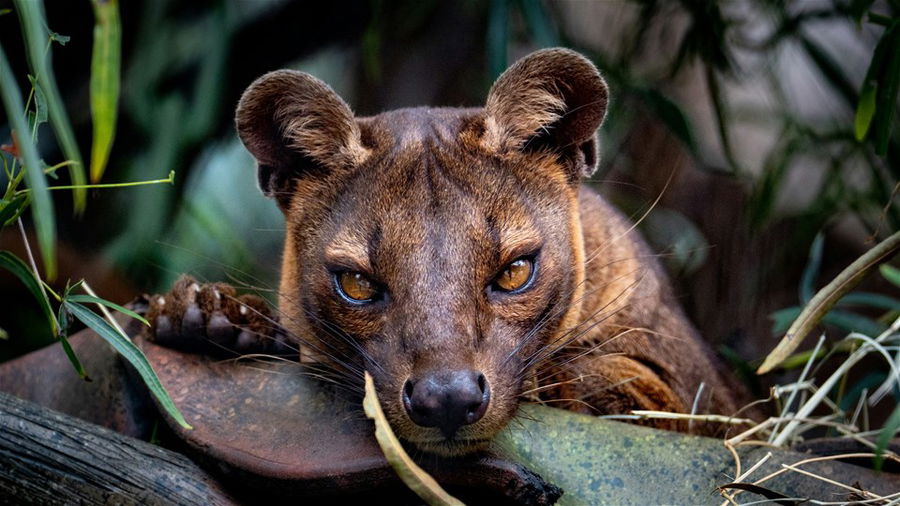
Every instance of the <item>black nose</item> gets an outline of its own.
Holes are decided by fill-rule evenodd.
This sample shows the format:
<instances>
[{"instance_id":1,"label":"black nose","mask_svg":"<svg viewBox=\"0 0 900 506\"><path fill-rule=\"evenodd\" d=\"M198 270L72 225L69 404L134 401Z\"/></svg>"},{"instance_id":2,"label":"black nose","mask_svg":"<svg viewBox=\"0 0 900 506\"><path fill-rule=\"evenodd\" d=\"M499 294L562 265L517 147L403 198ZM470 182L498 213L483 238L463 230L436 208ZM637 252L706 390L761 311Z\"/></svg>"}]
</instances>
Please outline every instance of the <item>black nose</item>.
<instances>
[{"instance_id":1,"label":"black nose","mask_svg":"<svg viewBox=\"0 0 900 506\"><path fill-rule=\"evenodd\" d=\"M428 373L416 380L408 379L405 384L403 392L403 400L404 406L411 419L418 425L428 427L438 427L446 438L451 438L461 426L471 424L481 419L488 407L490 396L489 387L483 374L470 370L458 370L456 371L439 371Z\"/></svg>"}]
</instances>

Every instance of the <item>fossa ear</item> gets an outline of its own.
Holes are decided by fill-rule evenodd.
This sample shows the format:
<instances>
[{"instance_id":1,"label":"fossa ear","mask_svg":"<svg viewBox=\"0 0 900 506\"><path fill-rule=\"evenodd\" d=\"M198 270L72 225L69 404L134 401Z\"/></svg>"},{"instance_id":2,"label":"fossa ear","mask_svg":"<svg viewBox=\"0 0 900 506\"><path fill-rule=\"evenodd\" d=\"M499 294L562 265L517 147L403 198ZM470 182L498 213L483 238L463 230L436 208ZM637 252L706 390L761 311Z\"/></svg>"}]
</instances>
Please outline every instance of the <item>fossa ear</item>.
<instances>
[{"instance_id":1,"label":"fossa ear","mask_svg":"<svg viewBox=\"0 0 900 506\"><path fill-rule=\"evenodd\" d=\"M594 65L582 55L567 49L555 48L535 52L519 60L499 77L490 90L485 108L485 131L483 140L490 149L502 151L511 150L550 150L557 153L570 171L570 177L575 181L594 172L597 160L597 145L595 133L605 117L608 100L608 87Z\"/></svg>"},{"instance_id":2,"label":"fossa ear","mask_svg":"<svg viewBox=\"0 0 900 506\"><path fill-rule=\"evenodd\" d=\"M240 139L259 163L258 178L261 189L268 197L274 197L282 204L289 201L294 179L310 173L319 173L357 165L367 157L368 151L361 142L359 127L349 106L324 82L306 73L289 70L279 70L264 75L252 83L243 94L237 107L235 120Z\"/></svg>"}]
</instances>

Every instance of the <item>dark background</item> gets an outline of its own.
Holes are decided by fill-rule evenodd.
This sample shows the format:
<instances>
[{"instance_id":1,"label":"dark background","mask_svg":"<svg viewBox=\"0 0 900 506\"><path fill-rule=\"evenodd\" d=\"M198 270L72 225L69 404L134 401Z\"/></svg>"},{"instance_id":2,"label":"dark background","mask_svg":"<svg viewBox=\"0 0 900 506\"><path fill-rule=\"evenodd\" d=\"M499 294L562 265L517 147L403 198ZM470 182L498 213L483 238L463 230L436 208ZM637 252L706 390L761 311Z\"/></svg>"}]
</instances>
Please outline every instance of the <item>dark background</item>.
<instances>
[{"instance_id":1,"label":"dark background","mask_svg":"<svg viewBox=\"0 0 900 506\"><path fill-rule=\"evenodd\" d=\"M91 191L87 213L75 218L67 192L55 192L60 238L60 284L85 277L101 296L122 303L143 292L165 291L177 275L187 271L204 280L244 279L266 289L276 284L282 226L278 212L256 189L253 163L236 139L231 118L239 95L253 79L272 69L293 68L308 71L330 83L361 116L396 107L423 105L479 106L495 77L513 60L543 46L564 45L584 52L608 79L613 99L603 130L601 168L590 182L629 214L639 218L660 198L640 227L670 270L682 303L705 336L739 368L765 356L781 335L772 331L772 312L799 304L804 287L820 287L852 260L900 225L894 190L900 170L896 133L887 157L877 157L868 143L853 139L853 117L859 89L881 28L852 20L847 2L687 1L670 0L619 2L499 0L454 2L431 0L337 2L144 0L121 2L123 79L118 130L105 182L152 180L176 170L176 185ZM51 47L56 76L84 154L88 151L91 129L88 99L93 13L88 0L46 2L49 29L72 38L66 45ZM11 336L0 344L0 361L52 341L35 303L13 277L0 273L0 326ZM16 14L0 15L0 39L23 89L29 82ZM50 164L62 160L46 125L40 136L41 156ZM12 226L0 234L0 247L24 256L20 235ZM820 268L807 269L812 240L820 232L825 237ZM865 288L896 296L896 291L875 275ZM872 320L881 313L857 307L854 314ZM891 2L876 2L874 8L894 13ZM842 329L830 329L829 337L843 337ZM3 143L10 137L8 127L1 126Z\"/></svg>"}]
</instances>

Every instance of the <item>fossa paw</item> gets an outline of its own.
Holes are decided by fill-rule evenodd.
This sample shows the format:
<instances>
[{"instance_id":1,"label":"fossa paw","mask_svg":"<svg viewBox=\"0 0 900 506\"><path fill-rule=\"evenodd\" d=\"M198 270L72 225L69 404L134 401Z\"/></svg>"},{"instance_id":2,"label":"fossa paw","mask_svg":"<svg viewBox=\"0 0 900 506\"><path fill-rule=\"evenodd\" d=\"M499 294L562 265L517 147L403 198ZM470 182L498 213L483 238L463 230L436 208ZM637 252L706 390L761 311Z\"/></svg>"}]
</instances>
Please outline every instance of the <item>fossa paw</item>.
<instances>
[{"instance_id":1,"label":"fossa paw","mask_svg":"<svg viewBox=\"0 0 900 506\"><path fill-rule=\"evenodd\" d=\"M168 294L150 296L147 318L151 325L148 338L160 345L188 351L216 355L228 355L258 353L288 355L293 354L284 332L266 301L258 296L245 294L238 296L234 287L223 283L200 283L191 276L185 275L178 279Z\"/></svg>"}]
</instances>

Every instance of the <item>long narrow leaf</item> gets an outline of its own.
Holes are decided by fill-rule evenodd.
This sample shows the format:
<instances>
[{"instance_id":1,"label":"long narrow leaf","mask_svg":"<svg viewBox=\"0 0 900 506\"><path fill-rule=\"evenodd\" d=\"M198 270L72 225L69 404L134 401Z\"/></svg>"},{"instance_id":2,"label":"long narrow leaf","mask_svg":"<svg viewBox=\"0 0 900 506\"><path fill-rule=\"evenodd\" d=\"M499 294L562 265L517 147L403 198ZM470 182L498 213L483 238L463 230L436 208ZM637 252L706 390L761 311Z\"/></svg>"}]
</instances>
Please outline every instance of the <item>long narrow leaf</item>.
<instances>
[{"instance_id":1,"label":"long narrow leaf","mask_svg":"<svg viewBox=\"0 0 900 506\"><path fill-rule=\"evenodd\" d=\"M0 209L0 229L15 218L21 212L19 212L26 202L27 194L21 194L14 198Z\"/></svg>"},{"instance_id":2,"label":"long narrow leaf","mask_svg":"<svg viewBox=\"0 0 900 506\"><path fill-rule=\"evenodd\" d=\"M880 272L884 278L896 286L900 288L900 269L887 264L880 265Z\"/></svg>"},{"instance_id":3,"label":"long narrow leaf","mask_svg":"<svg viewBox=\"0 0 900 506\"><path fill-rule=\"evenodd\" d=\"M866 136L875 113L876 107L876 89L875 85L865 82L861 92L859 103L857 107L854 126L856 139L861 142Z\"/></svg>"},{"instance_id":4,"label":"long narrow leaf","mask_svg":"<svg viewBox=\"0 0 900 506\"><path fill-rule=\"evenodd\" d=\"M68 341L67 336L60 336L60 342L68 358L73 365L77 373L81 379L88 382L92 381Z\"/></svg>"},{"instance_id":5,"label":"long narrow leaf","mask_svg":"<svg viewBox=\"0 0 900 506\"><path fill-rule=\"evenodd\" d=\"M100 304L115 310L139 321L148 326L150 325L148 321L140 315L129 309L122 306L101 298L88 295L67 295L66 300L74 302Z\"/></svg>"},{"instance_id":6,"label":"long narrow leaf","mask_svg":"<svg viewBox=\"0 0 900 506\"><path fill-rule=\"evenodd\" d=\"M95 183L101 179L106 166L113 142L116 126L120 79L121 43L121 30L117 0L92 0L95 16L94 41L91 68L90 95L93 126L93 138L91 156L90 179Z\"/></svg>"},{"instance_id":7,"label":"long narrow leaf","mask_svg":"<svg viewBox=\"0 0 900 506\"><path fill-rule=\"evenodd\" d=\"M820 321L824 325L829 325L848 332L859 332L871 335L877 335L885 330L885 326L869 318L845 311L832 309L822 317ZM786 331L802 312L801 307L794 306L776 311L769 316L773 321L772 333L777 333ZM844 304L849 295L840 301L840 304Z\"/></svg>"},{"instance_id":8,"label":"long narrow leaf","mask_svg":"<svg viewBox=\"0 0 900 506\"><path fill-rule=\"evenodd\" d=\"M120 333L104 319L81 304L65 300L64 304L69 312L102 337L111 345L127 360L134 366L152 393L159 401L164 410L181 426L188 429L192 428L186 421L183 416L177 408L147 359L140 349L135 346L128 337Z\"/></svg>"},{"instance_id":9,"label":"long narrow leaf","mask_svg":"<svg viewBox=\"0 0 900 506\"><path fill-rule=\"evenodd\" d=\"M900 310L900 299L876 293L864 292L852 292L843 297L838 304L840 306L863 306L893 311Z\"/></svg>"},{"instance_id":10,"label":"long narrow leaf","mask_svg":"<svg viewBox=\"0 0 900 506\"><path fill-rule=\"evenodd\" d=\"M822 324L829 325L838 328L847 332L857 332L869 335L878 335L884 331L887 326L881 323L866 317L852 313L836 309L832 309L821 320Z\"/></svg>"},{"instance_id":11,"label":"long narrow leaf","mask_svg":"<svg viewBox=\"0 0 900 506\"><path fill-rule=\"evenodd\" d=\"M430 505L463 506L462 502L450 495L426 472L413 461L406 452L394 434L383 412L376 393L373 380L369 373L365 371L365 396L363 402L365 414L375 422L375 433L376 439L386 458L404 483L424 501Z\"/></svg>"},{"instance_id":12,"label":"long narrow leaf","mask_svg":"<svg viewBox=\"0 0 900 506\"><path fill-rule=\"evenodd\" d=\"M880 433L876 444L875 453L876 455L874 465L875 469L880 471L883 464L883 455L885 450L897 431L900 427L900 404L894 410L884 425Z\"/></svg>"},{"instance_id":13,"label":"long narrow leaf","mask_svg":"<svg viewBox=\"0 0 900 506\"><path fill-rule=\"evenodd\" d=\"M647 87L634 90L644 104L655 116L659 120L688 148L695 154L697 151L697 144L694 137L693 128L688 117L678 105L656 89Z\"/></svg>"},{"instance_id":14,"label":"long narrow leaf","mask_svg":"<svg viewBox=\"0 0 900 506\"><path fill-rule=\"evenodd\" d=\"M20 259L8 251L0 251L0 266L13 274L22 281L28 289L38 301L49 323L51 331L54 336L57 334L57 324L50 304L45 294L41 289L39 281L29 267Z\"/></svg>"},{"instance_id":15,"label":"long narrow leaf","mask_svg":"<svg viewBox=\"0 0 900 506\"><path fill-rule=\"evenodd\" d=\"M531 34L532 40L537 43L540 47L549 47L558 46L560 43L556 28L552 22L552 18L546 10L544 5L537 0L519 0L520 7Z\"/></svg>"},{"instance_id":16,"label":"long narrow leaf","mask_svg":"<svg viewBox=\"0 0 900 506\"><path fill-rule=\"evenodd\" d=\"M799 315L802 311L802 308L798 306L792 306L775 311L768 316L773 321L771 330L773 334L777 334L786 331Z\"/></svg>"},{"instance_id":17,"label":"long narrow leaf","mask_svg":"<svg viewBox=\"0 0 900 506\"><path fill-rule=\"evenodd\" d=\"M47 279L54 280L56 273L56 230L54 210L36 147L30 136L24 113L24 107L20 91L2 46L0 44L0 90L5 110L14 134L14 140L22 161L26 183L30 190L32 205L32 215Z\"/></svg>"},{"instance_id":18,"label":"long narrow leaf","mask_svg":"<svg viewBox=\"0 0 900 506\"><path fill-rule=\"evenodd\" d=\"M855 83L850 80L843 68L828 51L825 50L820 44L809 37L802 30L795 35L802 48L818 70L822 73L827 84L832 87L845 102L851 106L858 103L859 99Z\"/></svg>"},{"instance_id":19,"label":"long narrow leaf","mask_svg":"<svg viewBox=\"0 0 900 506\"><path fill-rule=\"evenodd\" d=\"M486 40L486 47L489 73L491 79L495 79L507 68L508 30L508 18L509 0L490 0L488 10L488 24Z\"/></svg>"},{"instance_id":20,"label":"long narrow leaf","mask_svg":"<svg viewBox=\"0 0 900 506\"><path fill-rule=\"evenodd\" d=\"M814 283L819 273L822 258L824 242L824 236L821 232L816 235L810 248L809 257L807 265L802 274L800 285L800 299L802 304L808 303L815 293Z\"/></svg>"},{"instance_id":21,"label":"long narrow leaf","mask_svg":"<svg viewBox=\"0 0 900 506\"><path fill-rule=\"evenodd\" d=\"M58 314L58 320L61 328L57 336L65 353L81 379L88 382L92 381L71 346L68 340L67 334L69 318L65 304L60 304Z\"/></svg>"},{"instance_id":22,"label":"long narrow leaf","mask_svg":"<svg viewBox=\"0 0 900 506\"><path fill-rule=\"evenodd\" d=\"M763 374L772 370L795 350L806 336L831 309L842 296L851 290L862 280L864 276L878 265L894 256L900 249L900 232L896 232L861 256L847 267L831 282L819 291L809 302L776 347L766 358L757 371L758 374Z\"/></svg>"},{"instance_id":23,"label":"long narrow leaf","mask_svg":"<svg viewBox=\"0 0 900 506\"><path fill-rule=\"evenodd\" d=\"M856 113L855 124L855 133L857 140L862 141L868 132L877 109L876 98L879 78L883 74L882 70L886 61L887 46L890 42L890 33L886 32L876 45L870 63L863 81Z\"/></svg>"},{"instance_id":24,"label":"long narrow leaf","mask_svg":"<svg viewBox=\"0 0 900 506\"><path fill-rule=\"evenodd\" d=\"M46 97L50 122L64 155L74 163L67 167L74 186L86 184L82 159L67 112L64 108L50 61L50 53L46 46L50 36L46 27L46 21L43 11L43 2L36 0L15 0L14 4L20 20L31 72ZM87 192L84 188L73 188L73 198L76 213L85 209Z\"/></svg>"},{"instance_id":25,"label":"long narrow leaf","mask_svg":"<svg viewBox=\"0 0 900 506\"><path fill-rule=\"evenodd\" d=\"M895 21L885 32L884 37L887 41L888 47L887 53L888 55L883 74L880 76L876 99L877 103L875 119L875 141L877 155L886 156L890 139L891 125L896 107L897 98L900 87L900 21Z\"/></svg>"},{"instance_id":26,"label":"long narrow leaf","mask_svg":"<svg viewBox=\"0 0 900 506\"><path fill-rule=\"evenodd\" d=\"M850 12L857 24L861 23L863 17L866 12L871 6L874 2L874 0L853 0L850 4Z\"/></svg>"}]
</instances>

